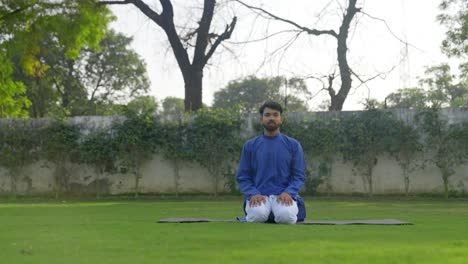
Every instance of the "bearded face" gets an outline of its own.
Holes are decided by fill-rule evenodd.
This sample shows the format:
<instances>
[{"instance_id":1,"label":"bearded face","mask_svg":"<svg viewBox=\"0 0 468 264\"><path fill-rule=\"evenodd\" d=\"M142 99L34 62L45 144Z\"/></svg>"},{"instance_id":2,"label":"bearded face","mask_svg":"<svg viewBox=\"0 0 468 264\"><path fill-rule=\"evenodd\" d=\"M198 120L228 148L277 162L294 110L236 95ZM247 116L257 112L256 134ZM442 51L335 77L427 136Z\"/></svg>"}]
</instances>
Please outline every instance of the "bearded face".
<instances>
[{"instance_id":1,"label":"bearded face","mask_svg":"<svg viewBox=\"0 0 468 264\"><path fill-rule=\"evenodd\" d=\"M265 107L263 114L261 118L261 122L265 130L270 131L268 132L273 132L277 130L281 127L282 121L282 117L280 112L278 111L267 107L266 109Z\"/></svg>"}]
</instances>

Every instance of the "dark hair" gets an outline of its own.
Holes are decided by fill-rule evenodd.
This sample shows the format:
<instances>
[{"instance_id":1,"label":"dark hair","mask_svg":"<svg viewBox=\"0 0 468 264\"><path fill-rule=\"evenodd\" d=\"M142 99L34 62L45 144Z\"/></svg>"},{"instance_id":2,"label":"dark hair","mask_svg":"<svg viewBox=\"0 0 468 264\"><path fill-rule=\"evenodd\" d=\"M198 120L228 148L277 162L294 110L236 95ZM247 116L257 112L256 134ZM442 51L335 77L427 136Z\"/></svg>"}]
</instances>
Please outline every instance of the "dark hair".
<instances>
[{"instance_id":1,"label":"dark hair","mask_svg":"<svg viewBox=\"0 0 468 264\"><path fill-rule=\"evenodd\" d=\"M273 109L279 111L282 115L283 110L282 106L278 103L273 101L267 101L263 103L263 104L259 109L260 114L263 115L264 109L267 108Z\"/></svg>"}]
</instances>

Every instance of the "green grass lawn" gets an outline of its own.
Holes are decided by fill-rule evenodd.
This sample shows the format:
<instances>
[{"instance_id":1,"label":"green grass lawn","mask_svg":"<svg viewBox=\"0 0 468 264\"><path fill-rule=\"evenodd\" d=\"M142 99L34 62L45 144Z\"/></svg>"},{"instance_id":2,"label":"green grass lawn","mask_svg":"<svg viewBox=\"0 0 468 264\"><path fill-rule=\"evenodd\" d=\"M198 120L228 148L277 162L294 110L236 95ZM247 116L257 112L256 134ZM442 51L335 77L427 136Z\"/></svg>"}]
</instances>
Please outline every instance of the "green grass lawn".
<instances>
[{"instance_id":1,"label":"green grass lawn","mask_svg":"<svg viewBox=\"0 0 468 264\"><path fill-rule=\"evenodd\" d=\"M374 226L354 225L330 226L308 225L287 225L236 223L156 224L157 219L172 217L190 217L233 218L241 214L241 198L225 199L221 202L194 200L192 201L166 201L162 200L148 201L56 202L0 202L0 263L239 263L468 263L468 203L464 201L423 200L411 201L399 201L395 199L374 201L363 199L351 201L307 198L308 220L373 219L394 218L415 223L410 226Z\"/></svg>"}]
</instances>

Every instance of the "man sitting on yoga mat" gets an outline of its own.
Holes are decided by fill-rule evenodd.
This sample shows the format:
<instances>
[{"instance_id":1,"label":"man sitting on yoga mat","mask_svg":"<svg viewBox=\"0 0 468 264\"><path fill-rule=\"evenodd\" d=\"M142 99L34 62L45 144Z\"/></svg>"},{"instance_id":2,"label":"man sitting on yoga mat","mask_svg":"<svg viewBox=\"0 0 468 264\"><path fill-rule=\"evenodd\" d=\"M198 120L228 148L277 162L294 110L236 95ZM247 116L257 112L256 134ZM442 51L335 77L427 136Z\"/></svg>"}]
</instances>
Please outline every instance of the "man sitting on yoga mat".
<instances>
[{"instance_id":1,"label":"man sitting on yoga mat","mask_svg":"<svg viewBox=\"0 0 468 264\"><path fill-rule=\"evenodd\" d=\"M306 215L304 203L298 194L299 189L303 186L305 179L305 164L303 151L299 141L280 133L280 127L282 123L282 107L278 102L267 101L260 108L260 120L264 128L263 135L256 137L244 143L237 175L237 179L241 192L245 195L244 210L247 222L271 222L287 224L293 224L299 221L303 221Z\"/></svg>"}]
</instances>

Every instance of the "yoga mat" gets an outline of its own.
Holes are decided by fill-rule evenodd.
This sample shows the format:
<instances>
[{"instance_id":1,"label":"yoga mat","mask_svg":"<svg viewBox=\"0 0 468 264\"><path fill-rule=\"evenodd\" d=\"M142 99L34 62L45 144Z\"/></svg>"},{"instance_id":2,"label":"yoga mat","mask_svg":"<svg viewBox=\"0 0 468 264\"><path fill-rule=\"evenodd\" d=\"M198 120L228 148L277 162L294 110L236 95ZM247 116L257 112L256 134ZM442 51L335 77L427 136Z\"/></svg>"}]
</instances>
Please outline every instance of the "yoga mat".
<instances>
[{"instance_id":1,"label":"yoga mat","mask_svg":"<svg viewBox=\"0 0 468 264\"><path fill-rule=\"evenodd\" d=\"M370 220L306 220L303 222L299 222L296 224L311 225L412 225L412 223L403 221L396 219L374 219ZM167 218L165 219L161 219L156 222L161 223L193 223L216 222L240 222L242 221L227 219L220 219L198 218Z\"/></svg>"}]
</instances>

